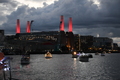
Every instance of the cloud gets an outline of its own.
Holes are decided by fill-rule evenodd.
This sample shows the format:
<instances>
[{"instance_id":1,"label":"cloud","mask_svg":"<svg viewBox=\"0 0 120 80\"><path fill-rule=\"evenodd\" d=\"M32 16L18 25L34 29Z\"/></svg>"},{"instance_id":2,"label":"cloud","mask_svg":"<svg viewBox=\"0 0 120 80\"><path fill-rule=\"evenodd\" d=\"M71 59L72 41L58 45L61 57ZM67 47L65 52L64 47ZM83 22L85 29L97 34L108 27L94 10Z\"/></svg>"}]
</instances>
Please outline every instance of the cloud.
<instances>
[{"instance_id":1,"label":"cloud","mask_svg":"<svg viewBox=\"0 0 120 80\"><path fill-rule=\"evenodd\" d=\"M8 3L12 0L0 0L0 3Z\"/></svg>"},{"instance_id":2,"label":"cloud","mask_svg":"<svg viewBox=\"0 0 120 80\"><path fill-rule=\"evenodd\" d=\"M14 0L0 0L0 6L1 4L7 7L16 7L18 2L17 2Z\"/></svg>"},{"instance_id":3,"label":"cloud","mask_svg":"<svg viewBox=\"0 0 120 80\"><path fill-rule=\"evenodd\" d=\"M23 5L14 10L12 10L12 13L4 17L7 17L3 20L8 20L3 22L1 20L0 22L5 23L1 25L2 27L0 28L5 29L6 34L12 33L15 34L16 20L16 19L20 19L21 27L21 31L24 32L25 32L26 26L27 21L34 20L32 27L33 31L44 31L59 30L59 26L60 16L62 15L64 16L65 26L65 31L68 31L68 21L69 17L72 17L73 23L73 32L79 34L87 35L91 35L96 36L96 34L100 34L100 36L111 37L119 37L120 35L119 33L118 35L120 28L119 30L120 24L120 11L119 7L120 1L118 0L112 0L114 1L106 0L99 0L99 6L96 4L95 4L94 0L64 0L54 1L54 3L50 4L45 0L44 2L43 0L43 7L33 8L35 7L30 7L27 5ZM16 1L14 4L15 6L18 5L19 5ZM4 0L7 2L12 1L10 0ZM9 4L8 6L10 6ZM11 7L10 9L12 9Z\"/></svg>"},{"instance_id":4,"label":"cloud","mask_svg":"<svg viewBox=\"0 0 120 80\"><path fill-rule=\"evenodd\" d=\"M113 37L112 40L113 38L113 42L117 43L119 47L120 45L120 37Z\"/></svg>"}]
</instances>

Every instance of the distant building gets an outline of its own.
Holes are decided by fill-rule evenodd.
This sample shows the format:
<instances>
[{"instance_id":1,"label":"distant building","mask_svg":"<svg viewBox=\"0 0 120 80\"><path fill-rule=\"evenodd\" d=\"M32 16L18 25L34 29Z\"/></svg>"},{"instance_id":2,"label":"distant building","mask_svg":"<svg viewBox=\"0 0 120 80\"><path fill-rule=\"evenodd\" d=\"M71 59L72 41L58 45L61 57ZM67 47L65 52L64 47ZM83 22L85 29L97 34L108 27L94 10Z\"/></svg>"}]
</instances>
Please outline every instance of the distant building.
<instances>
[{"instance_id":1,"label":"distant building","mask_svg":"<svg viewBox=\"0 0 120 80\"><path fill-rule=\"evenodd\" d=\"M88 51L92 50L90 49L93 45L93 43L94 37L90 35L86 36L82 36L81 34L80 39L81 47L81 51L85 51L83 52Z\"/></svg>"},{"instance_id":2,"label":"distant building","mask_svg":"<svg viewBox=\"0 0 120 80\"><path fill-rule=\"evenodd\" d=\"M4 48L4 41L5 37L4 34L4 30L0 30L0 50Z\"/></svg>"},{"instance_id":3,"label":"distant building","mask_svg":"<svg viewBox=\"0 0 120 80\"><path fill-rule=\"evenodd\" d=\"M118 50L118 44L117 43L113 43L113 50Z\"/></svg>"},{"instance_id":4,"label":"distant building","mask_svg":"<svg viewBox=\"0 0 120 80\"><path fill-rule=\"evenodd\" d=\"M94 37L93 47L94 46L98 51L98 49L101 50L112 50L113 46L112 48L113 40L111 38L105 37Z\"/></svg>"},{"instance_id":5,"label":"distant building","mask_svg":"<svg viewBox=\"0 0 120 80\"><path fill-rule=\"evenodd\" d=\"M74 34L71 32L66 32L66 37L67 41L66 39L67 46L69 50L74 50Z\"/></svg>"},{"instance_id":6,"label":"distant building","mask_svg":"<svg viewBox=\"0 0 120 80\"><path fill-rule=\"evenodd\" d=\"M0 30L0 42L3 42L4 40L4 30Z\"/></svg>"},{"instance_id":7,"label":"distant building","mask_svg":"<svg viewBox=\"0 0 120 80\"><path fill-rule=\"evenodd\" d=\"M74 34L74 48L76 51L80 51L81 49L80 36L80 34Z\"/></svg>"}]
</instances>

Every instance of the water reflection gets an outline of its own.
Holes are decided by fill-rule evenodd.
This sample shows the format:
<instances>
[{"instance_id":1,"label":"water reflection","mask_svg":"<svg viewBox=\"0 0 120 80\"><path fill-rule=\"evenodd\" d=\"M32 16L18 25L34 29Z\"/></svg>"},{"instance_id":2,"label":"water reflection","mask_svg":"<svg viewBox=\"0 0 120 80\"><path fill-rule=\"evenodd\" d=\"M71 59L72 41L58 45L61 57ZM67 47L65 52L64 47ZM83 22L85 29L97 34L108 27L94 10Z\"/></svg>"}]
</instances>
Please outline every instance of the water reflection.
<instances>
[{"instance_id":1,"label":"water reflection","mask_svg":"<svg viewBox=\"0 0 120 80\"><path fill-rule=\"evenodd\" d=\"M104 57L102 57L98 55L93 58L91 58L89 62L82 62L77 58L71 58L71 55L67 54L61 55L54 54L54 58L50 59L47 59L41 54L37 55L31 55L31 60L30 64L25 65L21 65L20 62L20 58L21 58L18 54L18 56L13 55L13 61L11 63L12 69L12 77L21 80L120 80L119 74L120 72L120 68L119 70L120 64L119 65L120 58L120 54L109 54ZM1 72L0 75L2 75Z\"/></svg>"},{"instance_id":2,"label":"water reflection","mask_svg":"<svg viewBox=\"0 0 120 80\"><path fill-rule=\"evenodd\" d=\"M76 65L77 61L77 58L74 58L74 64L73 65L74 69L77 69L77 63Z\"/></svg>"},{"instance_id":3,"label":"water reflection","mask_svg":"<svg viewBox=\"0 0 120 80\"><path fill-rule=\"evenodd\" d=\"M21 63L20 68L24 68L22 67L26 68L30 68L30 64L22 64Z\"/></svg>"},{"instance_id":4,"label":"water reflection","mask_svg":"<svg viewBox=\"0 0 120 80\"><path fill-rule=\"evenodd\" d=\"M44 58L47 60L53 59L51 58Z\"/></svg>"}]
</instances>

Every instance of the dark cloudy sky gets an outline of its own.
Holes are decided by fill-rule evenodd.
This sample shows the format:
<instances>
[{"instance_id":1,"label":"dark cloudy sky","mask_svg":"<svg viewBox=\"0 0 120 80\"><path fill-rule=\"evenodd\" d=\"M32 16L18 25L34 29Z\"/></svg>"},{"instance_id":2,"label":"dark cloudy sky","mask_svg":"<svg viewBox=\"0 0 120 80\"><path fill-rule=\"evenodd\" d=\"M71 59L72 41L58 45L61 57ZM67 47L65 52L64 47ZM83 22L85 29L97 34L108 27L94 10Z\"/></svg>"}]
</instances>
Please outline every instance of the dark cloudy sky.
<instances>
[{"instance_id":1,"label":"dark cloudy sky","mask_svg":"<svg viewBox=\"0 0 120 80\"><path fill-rule=\"evenodd\" d=\"M0 0L0 29L4 29L5 30L5 34L15 34L16 24L16 20L20 18L21 32L25 32L26 28L26 25L27 21L35 20L34 21L32 25L32 30L35 31L50 31L55 30L53 31L59 30L60 16L62 15L64 16L65 26L65 31L68 31L68 21L69 17L72 17L73 25L73 32L74 34L87 35L92 35L96 37L96 36L98 33L100 37L108 37L113 38L114 42L116 42L118 43L120 39L120 16L120 0Z\"/></svg>"}]
</instances>

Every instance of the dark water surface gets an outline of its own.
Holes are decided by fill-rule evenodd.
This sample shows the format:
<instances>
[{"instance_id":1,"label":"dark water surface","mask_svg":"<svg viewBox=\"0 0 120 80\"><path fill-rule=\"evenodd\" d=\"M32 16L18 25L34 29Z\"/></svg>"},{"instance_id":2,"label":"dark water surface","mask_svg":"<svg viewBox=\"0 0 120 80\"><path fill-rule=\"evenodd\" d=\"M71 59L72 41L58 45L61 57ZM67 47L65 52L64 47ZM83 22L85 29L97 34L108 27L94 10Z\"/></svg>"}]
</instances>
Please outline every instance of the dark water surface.
<instances>
[{"instance_id":1,"label":"dark water surface","mask_svg":"<svg viewBox=\"0 0 120 80\"><path fill-rule=\"evenodd\" d=\"M70 54L53 54L53 58L49 59L45 59L44 56L44 54L32 54L30 60L30 64L26 65L21 65L20 63L21 55L8 55L14 58L13 59L11 62L11 68L12 78L18 79L21 80L120 80L120 54L116 53L112 53L110 54L106 54L105 56L95 55L93 53L93 58L91 58L90 57L89 62L80 62L78 58L72 58L72 55ZM0 71L1 78L0 80L2 80L2 71ZM8 76L8 72L6 72L6 76Z\"/></svg>"}]
</instances>

